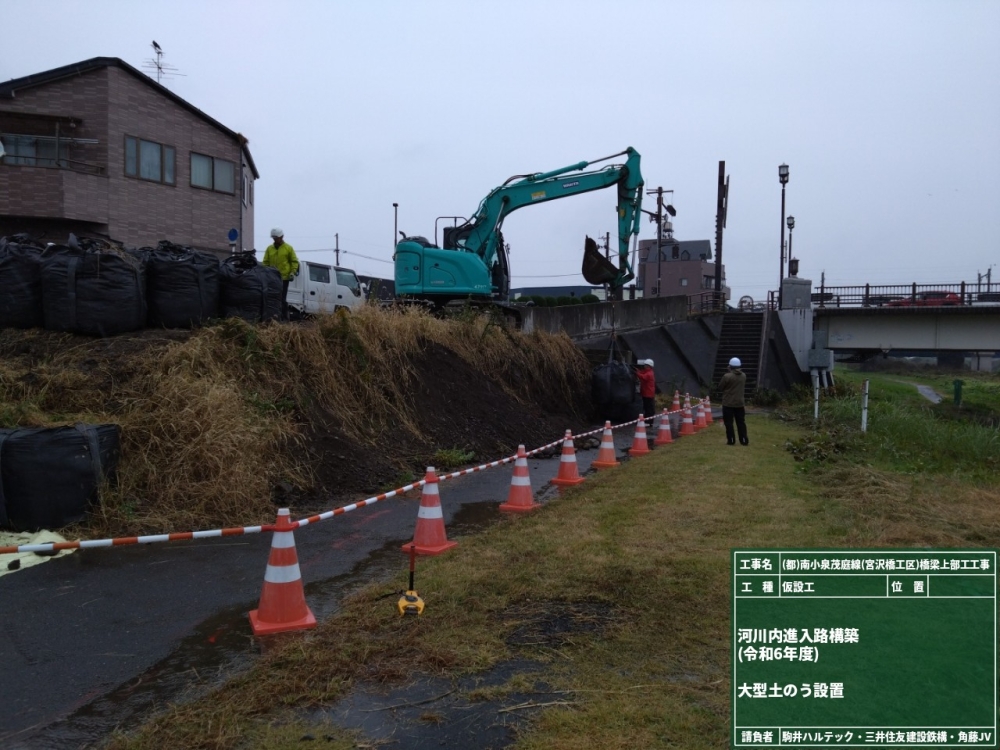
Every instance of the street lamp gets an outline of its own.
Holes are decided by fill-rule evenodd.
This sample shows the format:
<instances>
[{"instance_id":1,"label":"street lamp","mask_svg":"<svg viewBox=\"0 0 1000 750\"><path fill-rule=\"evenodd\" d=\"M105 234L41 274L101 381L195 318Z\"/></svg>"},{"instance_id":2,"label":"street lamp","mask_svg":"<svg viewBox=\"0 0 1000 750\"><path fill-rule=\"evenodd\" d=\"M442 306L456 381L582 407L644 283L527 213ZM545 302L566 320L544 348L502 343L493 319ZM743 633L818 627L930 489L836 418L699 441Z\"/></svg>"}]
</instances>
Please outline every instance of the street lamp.
<instances>
[{"instance_id":1,"label":"street lamp","mask_svg":"<svg viewBox=\"0 0 1000 750\"><path fill-rule=\"evenodd\" d=\"M779 280L779 308L780 310L781 292L781 283L784 276L784 263L785 259L784 248L785 212L785 187L789 179L789 168L787 164L781 164L778 169L779 176L779 180L782 186L781 203L781 234Z\"/></svg>"},{"instance_id":2,"label":"street lamp","mask_svg":"<svg viewBox=\"0 0 1000 750\"><path fill-rule=\"evenodd\" d=\"M394 201L393 205L394 211L394 228L393 243L392 245L395 250L398 234L398 203Z\"/></svg>"},{"instance_id":3,"label":"street lamp","mask_svg":"<svg viewBox=\"0 0 1000 750\"><path fill-rule=\"evenodd\" d=\"M786 222L789 231L788 240L788 267L790 276L796 276L798 272L798 263L796 260L793 266L792 231L795 224L794 216L788 215Z\"/></svg>"}]
</instances>

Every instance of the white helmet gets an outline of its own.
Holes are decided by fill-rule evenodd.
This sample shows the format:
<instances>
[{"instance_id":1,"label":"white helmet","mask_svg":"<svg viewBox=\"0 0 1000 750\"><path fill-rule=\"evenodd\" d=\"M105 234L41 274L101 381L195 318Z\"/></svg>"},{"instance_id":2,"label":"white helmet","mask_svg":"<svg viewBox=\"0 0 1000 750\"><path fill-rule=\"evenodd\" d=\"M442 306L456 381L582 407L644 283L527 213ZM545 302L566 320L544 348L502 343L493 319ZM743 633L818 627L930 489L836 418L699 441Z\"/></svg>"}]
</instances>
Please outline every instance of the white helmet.
<instances>
[{"instance_id":1,"label":"white helmet","mask_svg":"<svg viewBox=\"0 0 1000 750\"><path fill-rule=\"evenodd\" d=\"M651 359L647 359L644 361L647 366L652 367L654 366L654 361Z\"/></svg>"},{"instance_id":2,"label":"white helmet","mask_svg":"<svg viewBox=\"0 0 1000 750\"><path fill-rule=\"evenodd\" d=\"M278 238L283 237L283 229L276 227L271 229L270 236L273 238Z\"/></svg>"},{"instance_id":3,"label":"white helmet","mask_svg":"<svg viewBox=\"0 0 1000 750\"><path fill-rule=\"evenodd\" d=\"M730 359L729 364L730 367L737 368L741 367L741 361L738 357L734 357Z\"/></svg>"}]
</instances>

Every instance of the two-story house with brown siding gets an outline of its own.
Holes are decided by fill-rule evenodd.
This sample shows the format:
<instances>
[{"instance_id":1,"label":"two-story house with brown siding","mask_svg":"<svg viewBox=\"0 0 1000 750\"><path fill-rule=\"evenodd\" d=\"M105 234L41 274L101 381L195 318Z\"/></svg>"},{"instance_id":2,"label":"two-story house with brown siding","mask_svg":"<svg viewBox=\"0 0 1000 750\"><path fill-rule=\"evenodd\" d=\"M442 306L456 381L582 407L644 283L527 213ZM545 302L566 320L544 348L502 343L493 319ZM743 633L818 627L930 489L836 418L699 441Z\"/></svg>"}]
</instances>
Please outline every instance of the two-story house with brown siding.
<instances>
[{"instance_id":1,"label":"two-story house with brown siding","mask_svg":"<svg viewBox=\"0 0 1000 750\"><path fill-rule=\"evenodd\" d=\"M69 234L109 237L131 247L153 245L163 240L228 255L231 229L238 231L237 249L253 250L254 182L259 176L244 136L228 128L119 58L100 57L0 83L0 137L5 155L0 160L0 237L25 231L51 242L65 242Z\"/></svg>"}]
</instances>

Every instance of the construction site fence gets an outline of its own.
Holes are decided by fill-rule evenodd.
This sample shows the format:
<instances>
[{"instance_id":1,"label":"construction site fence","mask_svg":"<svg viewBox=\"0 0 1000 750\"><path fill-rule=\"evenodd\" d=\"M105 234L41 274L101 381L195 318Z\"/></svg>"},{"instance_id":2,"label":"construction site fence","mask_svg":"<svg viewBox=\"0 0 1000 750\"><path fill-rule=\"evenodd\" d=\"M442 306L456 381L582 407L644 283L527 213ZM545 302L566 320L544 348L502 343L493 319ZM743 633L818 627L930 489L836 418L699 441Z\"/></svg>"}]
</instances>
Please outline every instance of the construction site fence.
<instances>
[{"instance_id":1,"label":"construction site fence","mask_svg":"<svg viewBox=\"0 0 1000 750\"><path fill-rule=\"evenodd\" d=\"M275 531L275 523L261 525L122 537L93 540L82 540L8 546L0 546L0 554L16 554L36 552L56 552L66 550L102 548L249 535ZM292 528L300 528L342 515L424 487L427 480L421 480L363 500L291 522ZM491 462L438 476L440 482L483 471L514 462L518 458L516 454ZM606 428L602 426L596 429L575 434L568 431L562 438L525 452L529 458L562 445L568 439L574 440L601 434ZM617 430L635 425L640 421L682 414L689 407L685 405L679 409L664 410L656 415L641 415L633 420L612 425L611 430ZM685 404L690 402L692 410L700 403L706 403L703 399L691 399L685 394Z\"/></svg>"}]
</instances>

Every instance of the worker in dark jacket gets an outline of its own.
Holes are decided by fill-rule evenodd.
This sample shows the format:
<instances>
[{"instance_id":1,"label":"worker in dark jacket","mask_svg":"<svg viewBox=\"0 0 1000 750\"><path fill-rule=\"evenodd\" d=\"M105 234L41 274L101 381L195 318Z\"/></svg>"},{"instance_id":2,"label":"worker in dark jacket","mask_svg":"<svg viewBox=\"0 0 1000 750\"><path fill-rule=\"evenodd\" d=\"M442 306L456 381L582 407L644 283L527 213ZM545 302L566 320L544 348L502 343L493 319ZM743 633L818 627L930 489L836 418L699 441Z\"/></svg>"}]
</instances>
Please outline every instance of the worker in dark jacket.
<instances>
[{"instance_id":1,"label":"worker in dark jacket","mask_svg":"<svg viewBox=\"0 0 1000 750\"><path fill-rule=\"evenodd\" d=\"M639 393L643 403L643 416L650 420L655 416L655 395L657 390L653 368L654 363L652 359L642 359L637 362L637 376L639 380Z\"/></svg>"},{"instance_id":2,"label":"worker in dark jacket","mask_svg":"<svg viewBox=\"0 0 1000 750\"><path fill-rule=\"evenodd\" d=\"M746 381L746 376L740 368L741 360L735 357L730 360L728 370L719 381L719 389L722 395L723 417L728 445L735 445L734 420L738 431L740 445L748 446L748 439L745 421L745 405L744 396Z\"/></svg>"}]
</instances>

